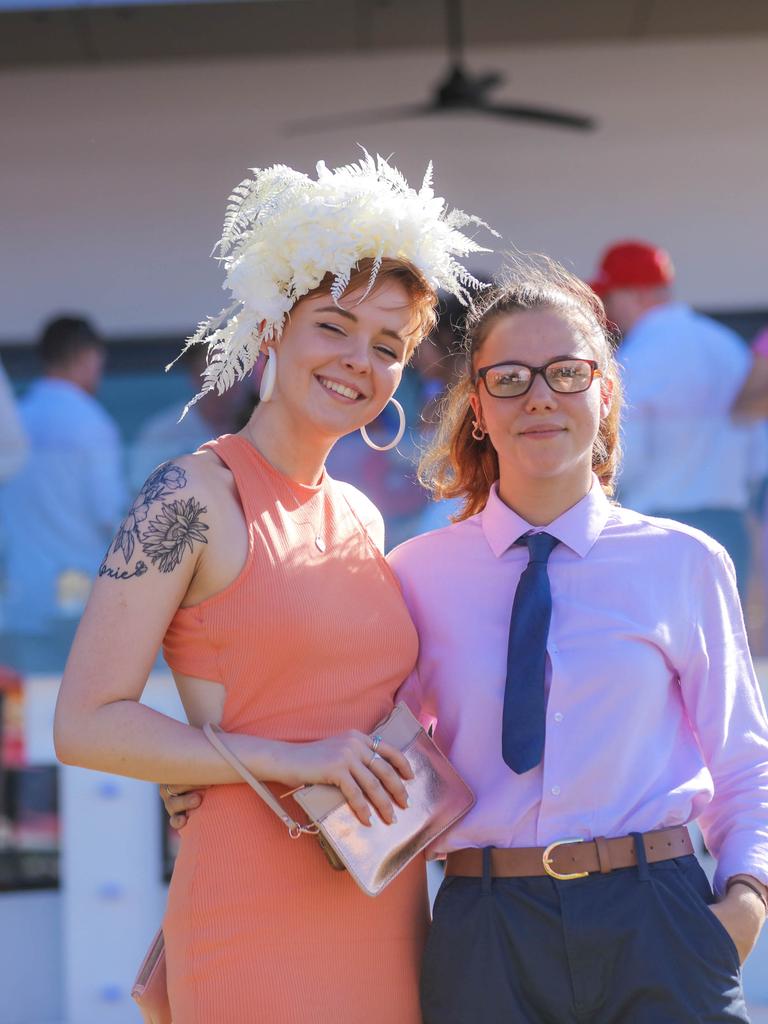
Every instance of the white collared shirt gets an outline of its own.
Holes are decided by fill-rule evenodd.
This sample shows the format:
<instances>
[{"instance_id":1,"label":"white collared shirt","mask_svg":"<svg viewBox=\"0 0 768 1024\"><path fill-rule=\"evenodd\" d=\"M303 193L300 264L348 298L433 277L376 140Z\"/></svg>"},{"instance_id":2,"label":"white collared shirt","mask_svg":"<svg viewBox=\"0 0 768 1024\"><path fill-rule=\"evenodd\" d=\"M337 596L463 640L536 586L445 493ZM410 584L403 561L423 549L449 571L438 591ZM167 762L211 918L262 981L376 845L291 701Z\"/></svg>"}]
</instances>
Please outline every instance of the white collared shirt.
<instances>
[{"instance_id":1,"label":"white collared shirt","mask_svg":"<svg viewBox=\"0 0 768 1024\"><path fill-rule=\"evenodd\" d=\"M617 355L623 367L626 407L624 418L624 461L619 482L619 497L625 505L649 514L715 509L746 509L749 496L749 483L765 474L766 436L764 425L735 425L730 416L731 405L749 371L751 359L748 348L733 331L681 303L669 303L650 310L629 332Z\"/></svg>"}]
</instances>

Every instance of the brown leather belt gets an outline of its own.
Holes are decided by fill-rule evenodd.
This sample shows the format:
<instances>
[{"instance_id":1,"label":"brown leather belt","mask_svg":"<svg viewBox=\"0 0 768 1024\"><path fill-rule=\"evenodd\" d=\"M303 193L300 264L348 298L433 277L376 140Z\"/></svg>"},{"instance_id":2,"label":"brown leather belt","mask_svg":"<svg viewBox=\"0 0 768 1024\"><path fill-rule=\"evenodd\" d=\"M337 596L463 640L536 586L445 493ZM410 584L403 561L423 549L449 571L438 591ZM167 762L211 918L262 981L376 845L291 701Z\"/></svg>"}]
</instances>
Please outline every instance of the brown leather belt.
<instances>
[{"instance_id":1,"label":"brown leather belt","mask_svg":"<svg viewBox=\"0 0 768 1024\"><path fill-rule=\"evenodd\" d=\"M564 839L553 842L546 847L501 849L493 848L490 852L490 872L493 877L549 876L562 880L583 877L593 873L609 873L615 869L637 866L634 838L630 836L615 838L599 837L591 841L576 839ZM686 826L682 825L644 833L643 838L647 861L652 863L683 856L693 853L693 845ZM467 848L447 854L446 875L483 877L483 849Z\"/></svg>"}]
</instances>

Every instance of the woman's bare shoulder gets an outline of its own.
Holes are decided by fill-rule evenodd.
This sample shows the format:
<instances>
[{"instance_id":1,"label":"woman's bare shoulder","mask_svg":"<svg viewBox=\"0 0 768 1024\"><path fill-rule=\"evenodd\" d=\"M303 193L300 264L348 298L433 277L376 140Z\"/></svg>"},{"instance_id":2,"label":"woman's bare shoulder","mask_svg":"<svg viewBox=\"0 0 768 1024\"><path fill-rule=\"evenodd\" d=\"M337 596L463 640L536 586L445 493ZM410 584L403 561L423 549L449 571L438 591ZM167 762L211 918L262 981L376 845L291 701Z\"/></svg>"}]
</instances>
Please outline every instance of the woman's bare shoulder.
<instances>
[{"instance_id":1,"label":"woman's bare shoulder","mask_svg":"<svg viewBox=\"0 0 768 1024\"><path fill-rule=\"evenodd\" d=\"M145 574L153 567L166 574L182 563L184 556L206 543L209 529L209 508L216 488L210 479L213 471L203 467L195 455L183 455L158 466L151 472L134 498L108 549L99 572L99 577L107 576L114 580L125 581Z\"/></svg>"},{"instance_id":2,"label":"woman's bare shoulder","mask_svg":"<svg viewBox=\"0 0 768 1024\"><path fill-rule=\"evenodd\" d=\"M185 475L187 486L203 490L207 496L214 497L221 488L228 490L232 480L232 474L228 467L222 462L212 449L205 448L195 452L182 455L158 467L155 473L169 466L175 466Z\"/></svg>"},{"instance_id":3,"label":"woman's bare shoulder","mask_svg":"<svg viewBox=\"0 0 768 1024\"><path fill-rule=\"evenodd\" d=\"M210 518L217 519L219 509L228 509L236 490L233 474L211 449L204 449L176 457L156 467L145 482L135 500L140 504L153 504L164 499L194 499L208 508Z\"/></svg>"}]
</instances>

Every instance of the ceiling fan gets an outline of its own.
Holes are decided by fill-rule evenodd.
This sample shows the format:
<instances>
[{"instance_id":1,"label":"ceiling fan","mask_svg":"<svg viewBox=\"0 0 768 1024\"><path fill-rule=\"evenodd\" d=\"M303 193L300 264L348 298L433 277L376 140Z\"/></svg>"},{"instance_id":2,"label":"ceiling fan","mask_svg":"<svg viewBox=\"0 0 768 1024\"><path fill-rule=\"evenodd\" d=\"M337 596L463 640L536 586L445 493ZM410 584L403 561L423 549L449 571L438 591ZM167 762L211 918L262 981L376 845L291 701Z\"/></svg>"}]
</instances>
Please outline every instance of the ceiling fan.
<instances>
[{"instance_id":1,"label":"ceiling fan","mask_svg":"<svg viewBox=\"0 0 768 1024\"><path fill-rule=\"evenodd\" d=\"M552 126L580 130L590 130L596 128L596 122L590 117L572 112L523 104L491 103L487 95L503 83L504 77L496 71L472 76L466 69L463 60L463 30L461 0L445 0L446 26L450 57L450 64L447 76L437 86L431 98L424 103L323 116L291 122L287 127L290 134L302 134L342 127L458 112L470 112L497 117L534 122Z\"/></svg>"}]
</instances>

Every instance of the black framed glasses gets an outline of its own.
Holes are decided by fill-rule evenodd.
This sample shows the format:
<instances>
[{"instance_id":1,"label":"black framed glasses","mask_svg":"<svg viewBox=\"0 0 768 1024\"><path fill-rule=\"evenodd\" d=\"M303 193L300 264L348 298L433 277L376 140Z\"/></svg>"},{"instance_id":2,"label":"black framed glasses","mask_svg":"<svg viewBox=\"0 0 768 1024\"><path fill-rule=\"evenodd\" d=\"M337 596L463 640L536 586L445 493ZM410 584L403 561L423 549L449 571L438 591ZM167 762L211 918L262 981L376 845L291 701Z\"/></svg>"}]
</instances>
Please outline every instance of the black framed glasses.
<instances>
[{"instance_id":1,"label":"black framed glasses","mask_svg":"<svg viewBox=\"0 0 768 1024\"><path fill-rule=\"evenodd\" d=\"M519 397L527 393L530 389L536 376L540 374L551 390L563 394L573 394L588 390L596 376L601 376L597 361L588 359L559 357L541 366L532 366L520 363L504 362L480 368L476 375L476 382L482 379L489 394L494 397L503 398Z\"/></svg>"}]
</instances>

